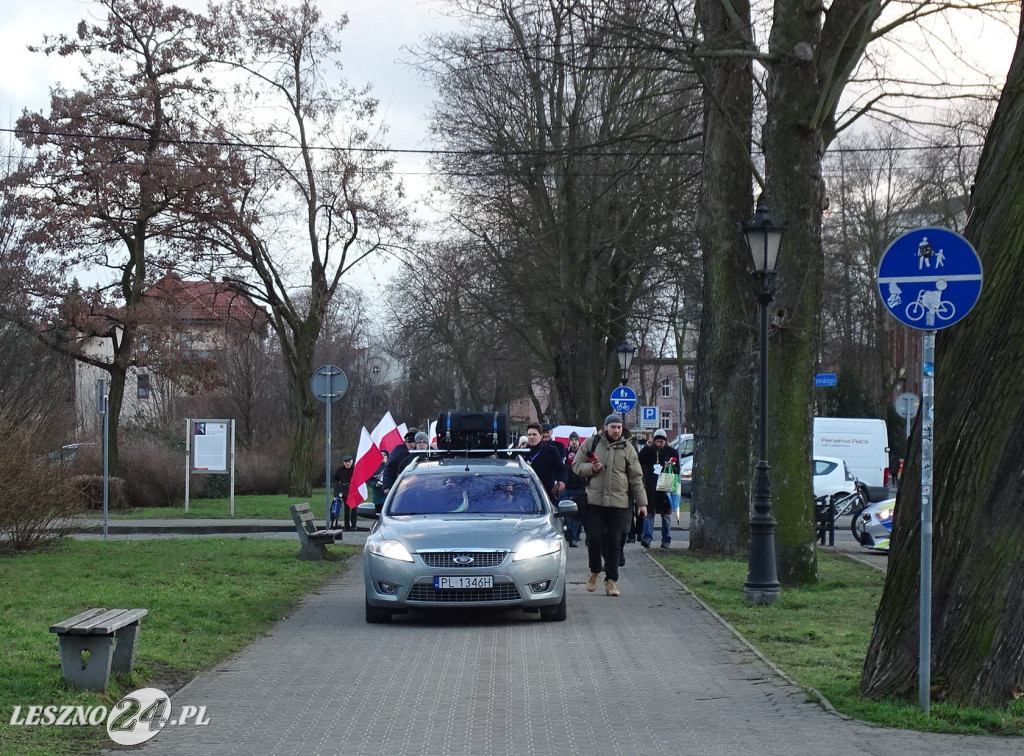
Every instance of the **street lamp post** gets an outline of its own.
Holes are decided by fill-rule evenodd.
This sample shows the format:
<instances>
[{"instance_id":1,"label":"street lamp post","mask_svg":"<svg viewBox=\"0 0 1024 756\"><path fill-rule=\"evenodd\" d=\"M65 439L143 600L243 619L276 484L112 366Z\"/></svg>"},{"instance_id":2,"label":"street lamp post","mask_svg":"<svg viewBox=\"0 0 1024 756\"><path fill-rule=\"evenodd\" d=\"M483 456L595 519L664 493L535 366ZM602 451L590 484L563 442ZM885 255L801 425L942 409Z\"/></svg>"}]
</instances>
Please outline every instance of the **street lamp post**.
<instances>
[{"instance_id":1,"label":"street lamp post","mask_svg":"<svg viewBox=\"0 0 1024 756\"><path fill-rule=\"evenodd\" d=\"M636 349L627 341L623 341L616 349L618 359L620 367L620 385L626 386L628 382L630 369L633 359L636 354Z\"/></svg>"},{"instance_id":2,"label":"street lamp post","mask_svg":"<svg viewBox=\"0 0 1024 756\"><path fill-rule=\"evenodd\" d=\"M771 513L771 497L767 456L767 387L768 305L773 299L772 282L784 228L775 222L762 195L758 200L754 218L743 226L743 234L753 264L754 272L760 279L760 376L759 381L760 403L760 457L757 466L753 512L750 518L750 548L748 574L744 587L744 596L748 602L765 605L774 603L780 593L775 554L775 535L776 521Z\"/></svg>"}]
</instances>

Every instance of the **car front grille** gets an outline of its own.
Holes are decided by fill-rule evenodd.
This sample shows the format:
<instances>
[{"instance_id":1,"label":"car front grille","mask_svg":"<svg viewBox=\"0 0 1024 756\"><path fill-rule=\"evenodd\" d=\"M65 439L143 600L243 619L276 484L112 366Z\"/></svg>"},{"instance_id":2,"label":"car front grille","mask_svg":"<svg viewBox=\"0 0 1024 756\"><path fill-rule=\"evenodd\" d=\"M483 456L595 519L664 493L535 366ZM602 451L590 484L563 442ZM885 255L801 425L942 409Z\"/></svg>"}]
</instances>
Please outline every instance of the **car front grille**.
<instances>
[{"instance_id":1,"label":"car front grille","mask_svg":"<svg viewBox=\"0 0 1024 756\"><path fill-rule=\"evenodd\" d=\"M461 603L511 601L520 600L521 596L514 582L496 585L489 589L439 589L427 584L412 584L407 600L411 601L445 603Z\"/></svg>"},{"instance_id":2,"label":"car front grille","mask_svg":"<svg viewBox=\"0 0 1024 756\"><path fill-rule=\"evenodd\" d=\"M471 551L455 551L429 552L419 551L418 554L427 566L437 568L497 567L502 564L508 555L509 551L489 551L485 552ZM470 562L463 564L456 562L456 558L471 558Z\"/></svg>"}]
</instances>

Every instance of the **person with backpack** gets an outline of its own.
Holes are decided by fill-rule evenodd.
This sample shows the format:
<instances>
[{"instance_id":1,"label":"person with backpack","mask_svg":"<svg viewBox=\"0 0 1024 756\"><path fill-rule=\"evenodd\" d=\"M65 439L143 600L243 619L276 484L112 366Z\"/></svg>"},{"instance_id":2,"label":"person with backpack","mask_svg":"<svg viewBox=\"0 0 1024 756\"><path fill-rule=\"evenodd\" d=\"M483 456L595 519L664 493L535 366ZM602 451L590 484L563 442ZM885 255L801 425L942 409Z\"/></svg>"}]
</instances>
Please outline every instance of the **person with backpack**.
<instances>
[{"instance_id":1,"label":"person with backpack","mask_svg":"<svg viewBox=\"0 0 1024 756\"><path fill-rule=\"evenodd\" d=\"M605 575L605 591L608 596L620 596L617 584L623 542L629 528L633 502L636 502L638 516L646 516L647 500L641 468L636 449L624 435L622 416L613 412L605 418L603 431L588 438L580 447L572 465L573 472L587 482L587 507L585 522L590 572L586 587L591 592L596 590L602 571Z\"/></svg>"}]
</instances>

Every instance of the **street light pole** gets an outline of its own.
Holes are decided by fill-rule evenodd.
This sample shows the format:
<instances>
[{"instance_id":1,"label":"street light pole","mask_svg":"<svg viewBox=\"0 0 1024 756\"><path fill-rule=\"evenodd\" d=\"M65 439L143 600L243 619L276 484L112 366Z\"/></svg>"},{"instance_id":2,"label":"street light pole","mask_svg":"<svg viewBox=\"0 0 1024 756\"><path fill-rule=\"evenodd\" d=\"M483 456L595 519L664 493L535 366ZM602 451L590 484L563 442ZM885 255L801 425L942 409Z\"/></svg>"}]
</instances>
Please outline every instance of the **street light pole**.
<instances>
[{"instance_id":1,"label":"street light pole","mask_svg":"<svg viewBox=\"0 0 1024 756\"><path fill-rule=\"evenodd\" d=\"M759 460L757 464L753 510L750 519L750 548L748 574L744 587L744 595L747 602L765 605L775 603L780 592L775 553L775 535L776 521L771 512L772 507L767 454L768 305L774 299L770 281L774 276L778 253L784 228L776 224L762 195L758 200L755 217L742 228L755 273L760 279L760 362L759 391L760 397Z\"/></svg>"}]
</instances>

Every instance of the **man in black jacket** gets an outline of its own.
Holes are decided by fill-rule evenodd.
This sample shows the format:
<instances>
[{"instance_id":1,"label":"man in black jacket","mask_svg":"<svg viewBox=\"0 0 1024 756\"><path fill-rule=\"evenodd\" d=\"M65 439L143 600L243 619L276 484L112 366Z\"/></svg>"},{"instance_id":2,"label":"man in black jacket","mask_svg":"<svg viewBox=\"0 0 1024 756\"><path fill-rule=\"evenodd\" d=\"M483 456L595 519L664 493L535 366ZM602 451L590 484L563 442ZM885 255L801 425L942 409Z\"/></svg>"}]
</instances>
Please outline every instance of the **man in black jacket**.
<instances>
[{"instance_id":1,"label":"man in black jacket","mask_svg":"<svg viewBox=\"0 0 1024 756\"><path fill-rule=\"evenodd\" d=\"M352 455L347 454L342 457L342 465L336 469L333 479L334 492L336 499L336 507L332 506L331 528L336 528L339 512L344 511L344 531L356 531L356 511L347 506L347 499L350 489L354 468L354 459Z\"/></svg>"},{"instance_id":2,"label":"man in black jacket","mask_svg":"<svg viewBox=\"0 0 1024 756\"><path fill-rule=\"evenodd\" d=\"M540 423L532 423L527 426L527 433L528 445L525 458L540 479L546 492L553 501L558 497L565 488L566 474L565 466L561 456L554 445L546 443L542 440L542 429Z\"/></svg>"},{"instance_id":3,"label":"man in black jacket","mask_svg":"<svg viewBox=\"0 0 1024 756\"><path fill-rule=\"evenodd\" d=\"M382 483L383 493L387 495L401 472L412 460L409 447L414 444L417 429L411 429L405 434L404 442L394 447L389 454L389 458L382 475Z\"/></svg>"},{"instance_id":4,"label":"man in black jacket","mask_svg":"<svg viewBox=\"0 0 1024 756\"><path fill-rule=\"evenodd\" d=\"M641 543L644 548L650 548L653 540L653 523L655 514L661 515L661 548L669 548L671 540L671 522L672 506L667 492L657 491L657 483L660 471L679 473L679 452L667 444L667 435L664 429L659 429L654 432L652 439L639 451L638 456L643 473L644 483L649 505L649 516L643 519Z\"/></svg>"}]
</instances>

